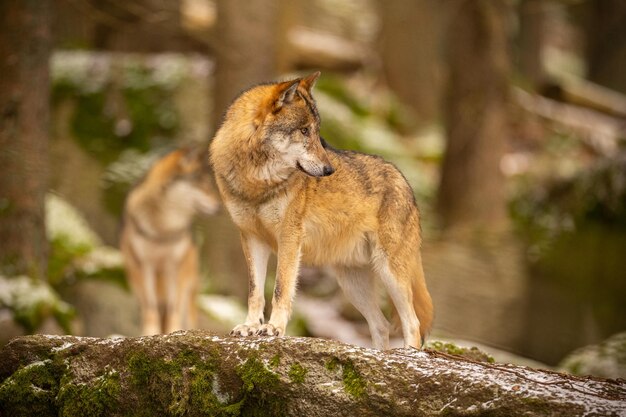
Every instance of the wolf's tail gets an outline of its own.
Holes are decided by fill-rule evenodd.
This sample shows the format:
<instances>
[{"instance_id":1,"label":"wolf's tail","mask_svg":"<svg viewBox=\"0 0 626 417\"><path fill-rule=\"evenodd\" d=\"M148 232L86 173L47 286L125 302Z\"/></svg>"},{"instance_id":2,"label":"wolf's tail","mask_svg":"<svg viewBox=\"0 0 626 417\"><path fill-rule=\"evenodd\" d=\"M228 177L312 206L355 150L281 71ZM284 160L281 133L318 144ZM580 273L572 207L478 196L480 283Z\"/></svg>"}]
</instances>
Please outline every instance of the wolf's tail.
<instances>
[{"instance_id":1,"label":"wolf's tail","mask_svg":"<svg viewBox=\"0 0 626 417\"><path fill-rule=\"evenodd\" d=\"M420 322L420 335L422 339L422 345L425 341L432 328L433 316L434 317L432 300L430 294L427 289L422 265L420 260L418 267L418 270L412 282L413 304L416 314Z\"/></svg>"},{"instance_id":2,"label":"wolf's tail","mask_svg":"<svg viewBox=\"0 0 626 417\"><path fill-rule=\"evenodd\" d=\"M427 289L420 255L417 261L412 276L411 286L414 310L420 323L420 334L422 341L423 345L432 328L433 318L434 317L432 300L430 294ZM392 331L395 333L401 332L401 319L394 305L392 308Z\"/></svg>"}]
</instances>

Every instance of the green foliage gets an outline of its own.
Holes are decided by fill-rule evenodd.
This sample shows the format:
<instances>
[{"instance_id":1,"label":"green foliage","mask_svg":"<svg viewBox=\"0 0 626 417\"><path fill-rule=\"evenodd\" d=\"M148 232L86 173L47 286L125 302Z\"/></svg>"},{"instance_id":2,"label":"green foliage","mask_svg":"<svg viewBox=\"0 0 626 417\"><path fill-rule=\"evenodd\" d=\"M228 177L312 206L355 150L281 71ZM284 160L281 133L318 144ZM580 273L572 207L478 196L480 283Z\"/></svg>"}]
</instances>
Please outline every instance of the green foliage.
<instances>
[{"instance_id":1,"label":"green foliage","mask_svg":"<svg viewBox=\"0 0 626 417\"><path fill-rule=\"evenodd\" d=\"M48 281L53 285L59 285L66 279L70 269L71 269L75 260L89 253L93 248L82 242L76 243L66 236L60 235L50 239L50 254L48 262Z\"/></svg>"},{"instance_id":2,"label":"green foliage","mask_svg":"<svg viewBox=\"0 0 626 417\"><path fill-rule=\"evenodd\" d=\"M326 74L318 80L316 84L316 89L325 93L344 104L357 116L362 117L366 117L371 114L369 109L357 98L353 94L342 79L332 75Z\"/></svg>"},{"instance_id":3,"label":"green foliage","mask_svg":"<svg viewBox=\"0 0 626 417\"><path fill-rule=\"evenodd\" d=\"M35 332L48 317L53 316L66 332L70 332L70 322L76 313L71 306L60 299L58 295L47 283L24 276L20 276L8 278L0 275L0 308L5 308L12 312L14 321L19 324L29 333Z\"/></svg>"},{"instance_id":4,"label":"green foliage","mask_svg":"<svg viewBox=\"0 0 626 417\"><path fill-rule=\"evenodd\" d=\"M70 124L73 135L80 146L104 165L108 164L117 159L122 151L130 148L145 152L164 139L174 137L179 127L179 117L175 107L172 93L174 88L180 81L180 68L170 65L174 74L163 74L164 70L135 58L125 58L120 63L104 57L91 57L61 53L56 55L52 67L52 100L55 105L68 101L72 103L72 112Z\"/></svg>"},{"instance_id":5,"label":"green foliage","mask_svg":"<svg viewBox=\"0 0 626 417\"><path fill-rule=\"evenodd\" d=\"M619 158L612 160L607 160L594 168L580 173L570 179L557 181L545 186L539 186L535 183L528 186L528 191L521 193L511 204L511 212L519 227L540 252L548 251L554 241L564 234L572 232L593 224L609 229L626 231L626 159Z\"/></svg>"},{"instance_id":6,"label":"green foliage","mask_svg":"<svg viewBox=\"0 0 626 417\"><path fill-rule=\"evenodd\" d=\"M609 334L623 327L626 310L622 295L626 292L624 247L626 247L626 160L622 157L604 161L595 167L566 180L561 180L543 187L535 185L527 192L522 194L511 203L511 212L521 234L528 243L528 255L537 278L557 285L565 296L590 306L599 326Z\"/></svg>"},{"instance_id":7,"label":"green foliage","mask_svg":"<svg viewBox=\"0 0 626 417\"><path fill-rule=\"evenodd\" d=\"M340 149L348 149L363 152L367 152L367 149L362 144L358 132L348 129L346 129L344 125L338 121L328 118L323 121L320 130L320 135L331 145Z\"/></svg>"},{"instance_id":8,"label":"green foliage","mask_svg":"<svg viewBox=\"0 0 626 417\"><path fill-rule=\"evenodd\" d=\"M118 250L104 245L83 217L75 208L62 198L50 192L46 197L46 226L50 247L48 263L48 281L54 288L59 289L82 279L101 279L114 282L126 288L127 282L123 268L121 255Z\"/></svg>"}]
</instances>

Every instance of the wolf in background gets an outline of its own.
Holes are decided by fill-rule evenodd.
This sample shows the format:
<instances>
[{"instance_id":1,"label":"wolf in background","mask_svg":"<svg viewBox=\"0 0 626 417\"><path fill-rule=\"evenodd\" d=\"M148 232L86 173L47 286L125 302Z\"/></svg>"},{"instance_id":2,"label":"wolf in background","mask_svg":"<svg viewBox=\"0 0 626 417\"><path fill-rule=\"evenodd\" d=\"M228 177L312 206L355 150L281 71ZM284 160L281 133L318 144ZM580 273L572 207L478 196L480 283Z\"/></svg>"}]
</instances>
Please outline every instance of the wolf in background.
<instances>
[{"instance_id":1,"label":"wolf in background","mask_svg":"<svg viewBox=\"0 0 626 417\"><path fill-rule=\"evenodd\" d=\"M124 211L124 222L121 234L120 245L130 286L139 301L142 319L141 333L145 335L159 334L195 327L197 316L195 301L199 280L197 247L193 243L191 229L193 219L196 214L211 214L216 212L219 206L219 198L208 163L206 149L177 149L157 161L148 172L142 181L132 189L127 198Z\"/></svg>"},{"instance_id":2,"label":"wolf in background","mask_svg":"<svg viewBox=\"0 0 626 417\"><path fill-rule=\"evenodd\" d=\"M319 135L320 119L311 91L320 73L316 72L305 78L254 86L234 100L210 146L210 157L223 203L240 230L243 250L249 269L248 313L245 323L235 326L231 335L284 335L296 289L300 262L332 268L347 298L367 320L374 347L381 349L389 348L389 324L377 303L376 280L382 281L394 305L401 323L405 346L420 347L432 324L432 301L425 282L420 253L420 219L412 190L403 175L391 164L378 157L329 147ZM273 250L277 255L277 274L269 323L264 322L264 288L268 258Z\"/></svg>"}]
</instances>

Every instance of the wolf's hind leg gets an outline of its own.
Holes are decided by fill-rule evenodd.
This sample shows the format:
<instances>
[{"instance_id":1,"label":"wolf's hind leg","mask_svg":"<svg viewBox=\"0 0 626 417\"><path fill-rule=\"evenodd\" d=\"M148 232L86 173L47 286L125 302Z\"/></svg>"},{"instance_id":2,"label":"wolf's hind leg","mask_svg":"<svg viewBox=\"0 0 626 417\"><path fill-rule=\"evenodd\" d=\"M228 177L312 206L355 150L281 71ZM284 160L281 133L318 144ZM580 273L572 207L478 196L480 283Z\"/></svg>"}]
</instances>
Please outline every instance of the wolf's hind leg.
<instances>
[{"instance_id":1,"label":"wolf's hind leg","mask_svg":"<svg viewBox=\"0 0 626 417\"><path fill-rule=\"evenodd\" d=\"M264 308L265 304L264 291L268 260L272 249L266 244L253 236L247 236L242 233L241 239L243 251L246 259L249 275L248 310L247 317L245 323L238 325L231 331L230 335L241 336L255 335L264 321Z\"/></svg>"},{"instance_id":2,"label":"wolf's hind leg","mask_svg":"<svg viewBox=\"0 0 626 417\"><path fill-rule=\"evenodd\" d=\"M401 323L404 340L404 348L410 347L421 348L420 322L415 311L413 304L413 292L410 274L412 269L408 267L392 266L385 252L379 248L375 248L373 252L373 261L374 269L383 283L399 315Z\"/></svg>"},{"instance_id":3,"label":"wolf's hind leg","mask_svg":"<svg viewBox=\"0 0 626 417\"><path fill-rule=\"evenodd\" d=\"M346 297L365 318L369 327L372 339L373 346L378 349L384 350L389 348L389 324L378 305L375 281L373 273L369 267L363 268L349 268L346 267L334 269L339 285L342 289Z\"/></svg>"}]
</instances>

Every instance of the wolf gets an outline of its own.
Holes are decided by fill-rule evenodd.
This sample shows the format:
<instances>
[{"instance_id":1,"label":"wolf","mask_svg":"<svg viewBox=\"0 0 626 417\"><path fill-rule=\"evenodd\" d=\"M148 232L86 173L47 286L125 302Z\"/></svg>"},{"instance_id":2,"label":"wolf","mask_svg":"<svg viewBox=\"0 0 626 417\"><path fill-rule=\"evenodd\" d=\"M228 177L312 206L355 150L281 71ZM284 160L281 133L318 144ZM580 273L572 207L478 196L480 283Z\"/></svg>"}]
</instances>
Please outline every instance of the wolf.
<instances>
[{"instance_id":1,"label":"wolf","mask_svg":"<svg viewBox=\"0 0 626 417\"><path fill-rule=\"evenodd\" d=\"M288 81L257 85L240 94L226 111L221 125L210 144L210 159L223 204L240 230L242 246L249 272L248 314L245 323L236 326L230 334L238 336L260 335L279 336L284 335L296 290L299 264L331 268L347 298L367 320L374 348L389 349L389 324L377 303L376 281L381 280L392 301L401 325L405 346L420 347L431 326L433 314L432 301L425 282L420 253L420 218L412 190L403 175L391 164L376 156L332 148L320 136L320 117L311 91L320 74L316 72L308 76ZM277 272L269 323L264 321L264 288L268 258L273 251L277 257Z\"/></svg>"},{"instance_id":2,"label":"wolf","mask_svg":"<svg viewBox=\"0 0 626 417\"><path fill-rule=\"evenodd\" d=\"M167 154L154 164L140 183L133 188L126 199L120 241L120 247L127 275L131 288L139 301L142 320L141 331L143 335L161 334L195 327L197 317L195 302L199 280L197 248L192 239L191 227L195 214L214 214L220 206L219 197L208 162L206 147L177 149Z\"/></svg>"}]
</instances>

